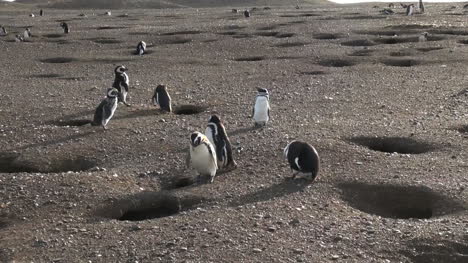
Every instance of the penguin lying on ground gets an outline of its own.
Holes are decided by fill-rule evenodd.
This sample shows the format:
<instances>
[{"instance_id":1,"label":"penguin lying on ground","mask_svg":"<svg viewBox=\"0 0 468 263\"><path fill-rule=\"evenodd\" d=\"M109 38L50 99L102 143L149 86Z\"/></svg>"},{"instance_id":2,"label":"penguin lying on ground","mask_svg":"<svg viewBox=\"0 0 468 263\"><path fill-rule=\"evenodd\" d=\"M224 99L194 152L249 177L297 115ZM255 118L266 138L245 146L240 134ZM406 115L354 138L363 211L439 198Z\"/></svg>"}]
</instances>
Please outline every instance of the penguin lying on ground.
<instances>
[{"instance_id":1,"label":"penguin lying on ground","mask_svg":"<svg viewBox=\"0 0 468 263\"><path fill-rule=\"evenodd\" d=\"M235 168L237 165L233 158L232 153L232 149L230 141L228 137L224 126L220 119L217 115L212 115L209 121L206 129L205 134L214 147L216 152L218 168L224 167Z\"/></svg>"},{"instance_id":2,"label":"penguin lying on ground","mask_svg":"<svg viewBox=\"0 0 468 263\"><path fill-rule=\"evenodd\" d=\"M206 136L199 132L193 132L190 137L190 163L193 168L197 171L198 175L198 181L200 182L202 176L210 176L210 183L212 183L216 174L218 168L217 163L217 159L215 149Z\"/></svg>"},{"instance_id":3,"label":"penguin lying on ground","mask_svg":"<svg viewBox=\"0 0 468 263\"><path fill-rule=\"evenodd\" d=\"M167 91L167 87L164 85L158 85L155 90L152 100L153 100L153 105L159 105L160 109L167 112L172 112L171 99Z\"/></svg>"},{"instance_id":4,"label":"penguin lying on ground","mask_svg":"<svg viewBox=\"0 0 468 263\"><path fill-rule=\"evenodd\" d=\"M286 146L284 150L284 156L287 160L292 170L297 171L293 175L293 179L300 173L304 174L306 178L312 181L317 177L319 173L320 163L320 159L318 154L314 147L307 143L299 141L293 141Z\"/></svg>"},{"instance_id":5,"label":"penguin lying on ground","mask_svg":"<svg viewBox=\"0 0 468 263\"><path fill-rule=\"evenodd\" d=\"M93 122L91 123L93 126L97 126L101 125L104 129L107 129L106 125L107 125L110 120L113 116L117 108L118 103L118 99L119 93L117 89L114 88L110 88L107 93L107 97L103 100L101 102L96 109L94 116Z\"/></svg>"}]
</instances>

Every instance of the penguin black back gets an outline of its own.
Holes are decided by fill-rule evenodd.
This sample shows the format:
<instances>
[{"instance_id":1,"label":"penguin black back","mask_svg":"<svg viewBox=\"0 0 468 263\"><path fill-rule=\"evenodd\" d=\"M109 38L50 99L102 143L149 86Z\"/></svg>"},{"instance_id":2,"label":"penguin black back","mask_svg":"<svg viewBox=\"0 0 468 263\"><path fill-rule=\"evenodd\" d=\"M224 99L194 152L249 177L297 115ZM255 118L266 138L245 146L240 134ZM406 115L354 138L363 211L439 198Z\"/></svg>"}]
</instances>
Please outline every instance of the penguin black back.
<instances>
[{"instance_id":1,"label":"penguin black back","mask_svg":"<svg viewBox=\"0 0 468 263\"><path fill-rule=\"evenodd\" d=\"M250 11L249 10L245 10L244 12L244 16L247 18L248 18L252 15L250 15Z\"/></svg>"},{"instance_id":2,"label":"penguin black back","mask_svg":"<svg viewBox=\"0 0 468 263\"><path fill-rule=\"evenodd\" d=\"M155 90L153 97L153 104L155 105L159 105L161 109L162 110L168 112L172 112L171 99L167 90L167 87L164 85L158 85Z\"/></svg>"},{"instance_id":3,"label":"penguin black back","mask_svg":"<svg viewBox=\"0 0 468 263\"><path fill-rule=\"evenodd\" d=\"M320 159L318 154L314 147L309 144L305 142L298 141L294 141L289 143L284 150L284 154L291 168L296 171L302 173L307 174L312 181L318 176L320 167Z\"/></svg>"},{"instance_id":4,"label":"penguin black back","mask_svg":"<svg viewBox=\"0 0 468 263\"><path fill-rule=\"evenodd\" d=\"M205 133L206 135L212 143L214 145L219 165L220 166L232 167L236 167L237 165L233 158L232 151L232 146L227 134L224 126L220 119L217 115L212 115L209 120L207 128Z\"/></svg>"},{"instance_id":5,"label":"penguin black back","mask_svg":"<svg viewBox=\"0 0 468 263\"><path fill-rule=\"evenodd\" d=\"M70 31L68 24L64 22L61 22L60 25L63 29L64 31L64 33L68 34Z\"/></svg>"}]
</instances>

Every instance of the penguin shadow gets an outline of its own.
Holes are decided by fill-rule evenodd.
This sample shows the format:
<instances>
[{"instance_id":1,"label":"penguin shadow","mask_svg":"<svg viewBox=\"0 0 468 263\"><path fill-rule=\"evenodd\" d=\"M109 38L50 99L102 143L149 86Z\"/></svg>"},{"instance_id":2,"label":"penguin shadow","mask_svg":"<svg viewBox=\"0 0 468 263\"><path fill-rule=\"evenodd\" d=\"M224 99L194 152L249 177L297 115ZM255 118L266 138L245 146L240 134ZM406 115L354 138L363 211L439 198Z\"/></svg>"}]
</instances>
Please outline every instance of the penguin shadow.
<instances>
[{"instance_id":1,"label":"penguin shadow","mask_svg":"<svg viewBox=\"0 0 468 263\"><path fill-rule=\"evenodd\" d=\"M249 127L245 127L236 129L228 132L229 135L234 136L250 132L257 130L260 130L264 128L264 126L251 126Z\"/></svg>"},{"instance_id":2,"label":"penguin shadow","mask_svg":"<svg viewBox=\"0 0 468 263\"><path fill-rule=\"evenodd\" d=\"M85 110L72 114L66 115L62 117L58 120L51 120L45 123L51 125L55 125L59 124L63 122L67 122L80 121L75 119L79 118L84 121L83 117L93 114L95 110ZM65 125L60 125L63 126Z\"/></svg>"},{"instance_id":3,"label":"penguin shadow","mask_svg":"<svg viewBox=\"0 0 468 263\"><path fill-rule=\"evenodd\" d=\"M29 144L22 146L8 149L7 151L15 151L24 150L32 148L43 147L62 143L81 138L83 138L92 134L96 132L92 131L89 131L89 132L82 133L55 139L53 140L36 143Z\"/></svg>"},{"instance_id":4,"label":"penguin shadow","mask_svg":"<svg viewBox=\"0 0 468 263\"><path fill-rule=\"evenodd\" d=\"M290 177L286 177L283 181L279 183L266 188L259 191L247 194L234 199L229 204L229 206L233 207L260 202L271 200L277 198L297 192L301 191L310 186L310 181L303 179L293 179Z\"/></svg>"},{"instance_id":5,"label":"penguin shadow","mask_svg":"<svg viewBox=\"0 0 468 263\"><path fill-rule=\"evenodd\" d=\"M117 120L128 119L151 116L162 115L166 113L161 110L157 108L138 108L134 109L131 107L127 107L127 111L123 112L121 110L119 115L114 117L113 119ZM123 107L122 103L119 107Z\"/></svg>"}]
</instances>

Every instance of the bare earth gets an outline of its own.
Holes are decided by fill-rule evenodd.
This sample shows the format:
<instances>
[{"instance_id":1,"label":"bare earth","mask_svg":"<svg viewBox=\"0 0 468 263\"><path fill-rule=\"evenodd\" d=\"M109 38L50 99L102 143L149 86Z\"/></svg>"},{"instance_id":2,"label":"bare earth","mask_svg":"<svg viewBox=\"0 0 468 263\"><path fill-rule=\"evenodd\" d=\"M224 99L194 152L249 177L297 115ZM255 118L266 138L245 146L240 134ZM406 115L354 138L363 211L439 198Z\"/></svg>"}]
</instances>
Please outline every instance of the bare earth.
<instances>
[{"instance_id":1,"label":"bare earth","mask_svg":"<svg viewBox=\"0 0 468 263\"><path fill-rule=\"evenodd\" d=\"M468 170L468 92L467 88L468 37L466 14L461 6L426 4L427 14L406 17L402 8L395 8L396 15L386 16L378 13L385 5L320 5L295 7L258 6L249 20L227 8L202 8L113 10L112 16L103 16L104 11L47 9L44 17L29 18L31 11L2 4L0 8L0 23L6 26L11 34L0 38L0 148L0 262L387 262L468 262L467 174ZM213 184L191 185L193 172L184 168L190 132L203 131L211 113L218 113L224 121L233 144L238 169L220 173ZM119 106L106 132L100 127L78 126L89 120L114 78L113 68L121 63L129 69L131 107ZM282 148L293 139L305 140L315 146L321 156L322 171L315 183L288 179L292 173L282 156ZM192 105L203 112L191 115L163 114L149 102L157 84L167 84L176 110L182 105ZM254 129L250 117L257 86L271 91L272 120L265 129ZM23 43L13 42L14 35L29 26L34 37ZM139 40L147 41L150 53L141 57L132 54ZM58 24L66 20L72 32L65 36ZM418 36L425 31L429 33L428 42L418 42Z\"/></svg>"}]
</instances>

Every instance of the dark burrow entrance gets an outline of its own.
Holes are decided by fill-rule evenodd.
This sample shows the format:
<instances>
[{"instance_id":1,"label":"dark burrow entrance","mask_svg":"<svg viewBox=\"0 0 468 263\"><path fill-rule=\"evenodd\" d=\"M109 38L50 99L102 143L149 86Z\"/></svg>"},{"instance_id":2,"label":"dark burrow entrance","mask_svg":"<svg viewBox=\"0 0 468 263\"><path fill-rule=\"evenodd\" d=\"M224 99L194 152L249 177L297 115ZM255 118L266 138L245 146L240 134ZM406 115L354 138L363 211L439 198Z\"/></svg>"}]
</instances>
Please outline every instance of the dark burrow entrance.
<instances>
[{"instance_id":1,"label":"dark burrow entrance","mask_svg":"<svg viewBox=\"0 0 468 263\"><path fill-rule=\"evenodd\" d=\"M122 221L139 221L159 218L171 216L177 214L182 211L191 209L196 205L206 200L202 197L194 194L170 191L162 191L158 192L143 192L128 196L121 199L113 201L111 204L98 210L96 214L98 217L121 220Z\"/></svg>"},{"instance_id":2,"label":"dark burrow entrance","mask_svg":"<svg viewBox=\"0 0 468 263\"><path fill-rule=\"evenodd\" d=\"M418 219L426 219L445 215L465 210L464 206L460 201L452 199L429 188L422 186L406 186L383 184L372 184L353 182L351 183L343 183L338 186L341 191L342 198L351 206L366 213L373 214L386 218L405 219L415 218Z\"/></svg>"},{"instance_id":3,"label":"dark burrow entrance","mask_svg":"<svg viewBox=\"0 0 468 263\"><path fill-rule=\"evenodd\" d=\"M432 151L438 148L434 145L426 142L421 142L411 138L401 137L372 137L361 136L357 137L353 137L348 140L351 142L363 146L375 151L385 152L389 153L412 154L420 154Z\"/></svg>"},{"instance_id":4,"label":"dark burrow entrance","mask_svg":"<svg viewBox=\"0 0 468 263\"><path fill-rule=\"evenodd\" d=\"M43 159L40 157L25 157L19 153L9 152L0 153L0 173L19 173L23 172L30 173L56 173L74 171L72 172L84 171L96 167L98 161L80 156L68 158L58 158L49 160Z\"/></svg>"},{"instance_id":5,"label":"dark burrow entrance","mask_svg":"<svg viewBox=\"0 0 468 263\"><path fill-rule=\"evenodd\" d=\"M402 250L401 253L412 260L410 262L417 263L463 263L468 262L468 246L466 241L443 240L425 239L415 239L409 241L406 245L407 249Z\"/></svg>"},{"instance_id":6,"label":"dark burrow entrance","mask_svg":"<svg viewBox=\"0 0 468 263\"><path fill-rule=\"evenodd\" d=\"M207 106L191 105L182 105L175 107L176 108L172 111L176 114L179 115L189 115L198 114L206 111L208 107Z\"/></svg>"}]
</instances>

